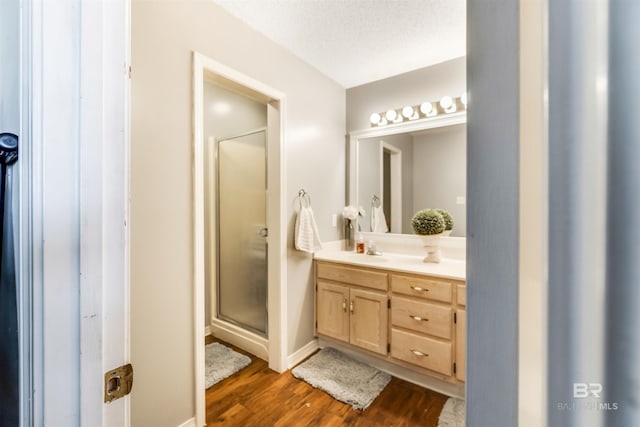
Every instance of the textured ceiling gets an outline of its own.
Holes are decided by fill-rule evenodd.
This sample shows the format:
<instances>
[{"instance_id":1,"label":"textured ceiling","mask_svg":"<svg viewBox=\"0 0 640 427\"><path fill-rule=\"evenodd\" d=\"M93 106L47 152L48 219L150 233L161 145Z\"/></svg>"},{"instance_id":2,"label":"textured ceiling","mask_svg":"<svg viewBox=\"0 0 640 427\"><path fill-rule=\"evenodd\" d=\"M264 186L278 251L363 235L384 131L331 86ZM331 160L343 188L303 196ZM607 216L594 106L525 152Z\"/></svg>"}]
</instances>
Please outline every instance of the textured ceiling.
<instances>
[{"instance_id":1,"label":"textured ceiling","mask_svg":"<svg viewBox=\"0 0 640 427\"><path fill-rule=\"evenodd\" d=\"M252 27L346 88L353 87L462 56L466 54L466 0L213 0L219 5Z\"/></svg>"}]
</instances>

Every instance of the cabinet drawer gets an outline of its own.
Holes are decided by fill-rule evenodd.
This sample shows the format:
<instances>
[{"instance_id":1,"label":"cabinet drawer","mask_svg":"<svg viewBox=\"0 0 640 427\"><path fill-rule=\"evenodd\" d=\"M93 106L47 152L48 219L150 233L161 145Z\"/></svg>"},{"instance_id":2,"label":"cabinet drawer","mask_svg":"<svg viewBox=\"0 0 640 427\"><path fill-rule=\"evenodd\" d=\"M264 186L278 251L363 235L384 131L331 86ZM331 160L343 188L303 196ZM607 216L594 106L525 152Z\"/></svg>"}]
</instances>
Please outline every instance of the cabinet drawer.
<instances>
[{"instance_id":1,"label":"cabinet drawer","mask_svg":"<svg viewBox=\"0 0 640 427\"><path fill-rule=\"evenodd\" d=\"M392 291L398 293L445 302L452 302L452 290L451 283L434 279L399 275L393 274L391 277L391 283Z\"/></svg>"},{"instance_id":2,"label":"cabinet drawer","mask_svg":"<svg viewBox=\"0 0 640 427\"><path fill-rule=\"evenodd\" d=\"M386 273L367 270L350 267L342 266L320 262L317 262L317 277L321 278L371 288L386 291L388 290L388 274Z\"/></svg>"},{"instance_id":3,"label":"cabinet drawer","mask_svg":"<svg viewBox=\"0 0 640 427\"><path fill-rule=\"evenodd\" d=\"M415 334L394 329L391 329L391 356L398 359L441 373L448 376L452 374L451 347L450 343L439 341Z\"/></svg>"},{"instance_id":4,"label":"cabinet drawer","mask_svg":"<svg viewBox=\"0 0 640 427\"><path fill-rule=\"evenodd\" d=\"M462 285L457 285L457 296L456 300L458 305L466 306L466 286Z\"/></svg>"},{"instance_id":5,"label":"cabinet drawer","mask_svg":"<svg viewBox=\"0 0 640 427\"><path fill-rule=\"evenodd\" d=\"M391 304L391 317L392 325L401 327L447 339L450 339L452 334L452 311L450 307L445 307L433 304L420 300L414 300L393 296Z\"/></svg>"}]
</instances>

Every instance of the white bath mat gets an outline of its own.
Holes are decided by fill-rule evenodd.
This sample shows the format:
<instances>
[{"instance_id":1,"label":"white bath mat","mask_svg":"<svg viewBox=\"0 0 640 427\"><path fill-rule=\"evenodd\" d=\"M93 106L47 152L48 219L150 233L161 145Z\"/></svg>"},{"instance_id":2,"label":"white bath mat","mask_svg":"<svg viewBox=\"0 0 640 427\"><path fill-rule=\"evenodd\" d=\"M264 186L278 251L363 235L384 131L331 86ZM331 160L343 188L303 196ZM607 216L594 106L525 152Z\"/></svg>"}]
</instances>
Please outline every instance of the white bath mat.
<instances>
[{"instance_id":1,"label":"white bath mat","mask_svg":"<svg viewBox=\"0 0 640 427\"><path fill-rule=\"evenodd\" d=\"M251 359L219 343L212 343L205 346L205 386L208 388L242 369L251 363Z\"/></svg>"},{"instance_id":2,"label":"white bath mat","mask_svg":"<svg viewBox=\"0 0 640 427\"><path fill-rule=\"evenodd\" d=\"M391 377L387 374L363 363L359 362L332 348L326 347L292 370L293 376L303 380L311 385L324 391L336 399L351 405L353 408L363 410L368 407L390 381Z\"/></svg>"},{"instance_id":3,"label":"white bath mat","mask_svg":"<svg viewBox=\"0 0 640 427\"><path fill-rule=\"evenodd\" d=\"M465 401L454 398L448 398L439 417L438 423L438 427L465 427L465 420L466 414L465 405Z\"/></svg>"}]
</instances>

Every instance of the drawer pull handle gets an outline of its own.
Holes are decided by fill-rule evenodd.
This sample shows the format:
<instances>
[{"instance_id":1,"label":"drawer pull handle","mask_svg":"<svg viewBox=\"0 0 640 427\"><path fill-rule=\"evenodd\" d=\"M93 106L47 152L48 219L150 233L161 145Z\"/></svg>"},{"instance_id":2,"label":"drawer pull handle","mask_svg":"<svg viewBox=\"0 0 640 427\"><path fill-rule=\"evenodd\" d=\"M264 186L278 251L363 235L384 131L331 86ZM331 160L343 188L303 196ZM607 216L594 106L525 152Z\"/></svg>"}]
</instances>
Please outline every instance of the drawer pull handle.
<instances>
[{"instance_id":1,"label":"drawer pull handle","mask_svg":"<svg viewBox=\"0 0 640 427\"><path fill-rule=\"evenodd\" d=\"M410 313L409 317L417 321L424 321L426 322L430 320L426 318L422 318L418 316L412 315Z\"/></svg>"},{"instance_id":2,"label":"drawer pull handle","mask_svg":"<svg viewBox=\"0 0 640 427\"><path fill-rule=\"evenodd\" d=\"M412 349L410 350L414 355L422 357L428 357L429 355L425 353L423 353L417 350Z\"/></svg>"},{"instance_id":3,"label":"drawer pull handle","mask_svg":"<svg viewBox=\"0 0 640 427\"><path fill-rule=\"evenodd\" d=\"M344 312L346 313L347 311L347 299L344 299L342 306Z\"/></svg>"},{"instance_id":4,"label":"drawer pull handle","mask_svg":"<svg viewBox=\"0 0 640 427\"><path fill-rule=\"evenodd\" d=\"M425 288L418 287L412 286L410 286L410 288L418 292L428 292L429 290Z\"/></svg>"}]
</instances>

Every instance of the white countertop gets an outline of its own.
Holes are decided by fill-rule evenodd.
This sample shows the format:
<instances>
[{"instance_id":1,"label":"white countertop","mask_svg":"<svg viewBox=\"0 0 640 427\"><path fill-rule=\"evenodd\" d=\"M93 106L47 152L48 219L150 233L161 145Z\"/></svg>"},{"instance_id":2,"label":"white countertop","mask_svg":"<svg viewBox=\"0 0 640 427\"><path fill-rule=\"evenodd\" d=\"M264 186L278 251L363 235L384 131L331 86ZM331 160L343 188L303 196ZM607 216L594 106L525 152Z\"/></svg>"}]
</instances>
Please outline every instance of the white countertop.
<instances>
[{"instance_id":1,"label":"white countertop","mask_svg":"<svg viewBox=\"0 0 640 427\"><path fill-rule=\"evenodd\" d=\"M442 258L440 263L427 263L423 262L424 256L410 255L394 253L384 253L380 256L375 256L344 251L332 250L320 250L314 254L314 259L339 263L356 265L365 267L378 268L400 272L419 274L426 274L439 277L458 280L465 280L466 276L466 262L462 260Z\"/></svg>"}]
</instances>

